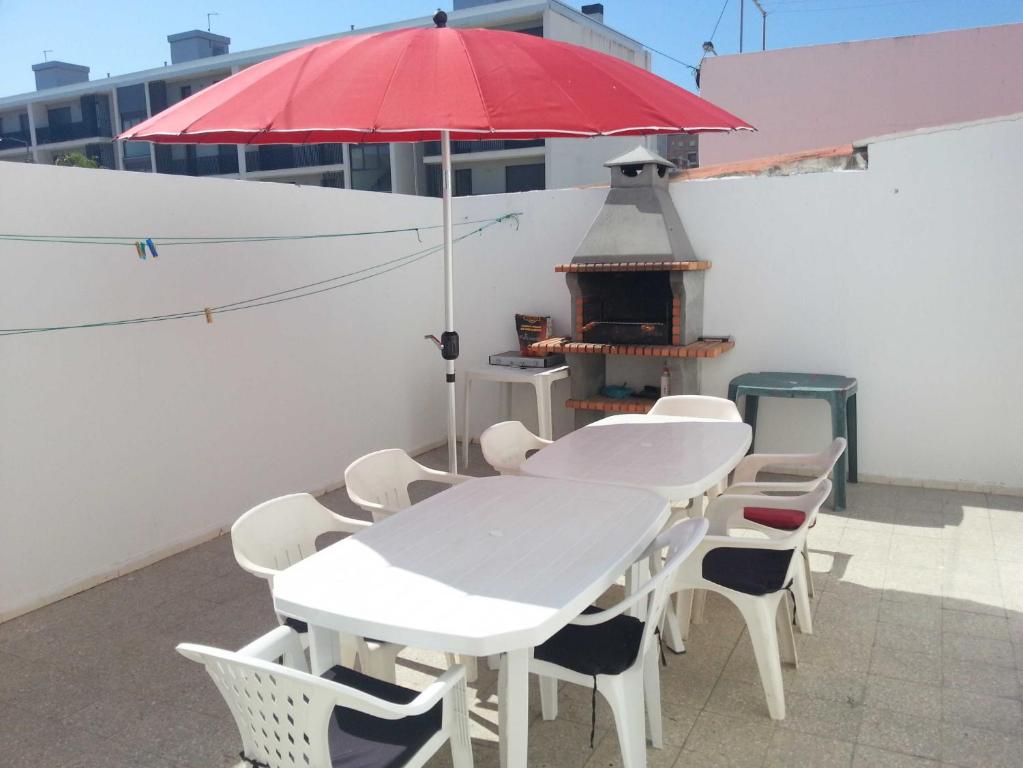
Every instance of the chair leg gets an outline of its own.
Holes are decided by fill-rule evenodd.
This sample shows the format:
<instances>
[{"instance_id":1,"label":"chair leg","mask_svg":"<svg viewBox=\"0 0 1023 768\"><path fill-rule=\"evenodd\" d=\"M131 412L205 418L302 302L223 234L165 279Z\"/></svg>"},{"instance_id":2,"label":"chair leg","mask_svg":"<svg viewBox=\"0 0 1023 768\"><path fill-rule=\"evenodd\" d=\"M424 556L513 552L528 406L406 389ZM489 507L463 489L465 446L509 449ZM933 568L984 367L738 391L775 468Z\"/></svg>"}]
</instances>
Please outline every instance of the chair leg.
<instances>
[{"instance_id":1,"label":"chair leg","mask_svg":"<svg viewBox=\"0 0 1023 768\"><path fill-rule=\"evenodd\" d=\"M646 768L646 751L643 679L641 672L637 669L633 675L631 670L619 675L598 677L598 688L609 704L613 714L622 755L623 768Z\"/></svg>"},{"instance_id":2,"label":"chair leg","mask_svg":"<svg viewBox=\"0 0 1023 768\"><path fill-rule=\"evenodd\" d=\"M806 580L806 576L804 568L797 564L793 570L793 581L792 590L795 601L796 610L795 615L797 626L802 634L813 634L812 610Z\"/></svg>"},{"instance_id":3,"label":"chair leg","mask_svg":"<svg viewBox=\"0 0 1023 768\"><path fill-rule=\"evenodd\" d=\"M557 678L546 676L541 676L538 678L541 703L542 718L545 720L553 720L557 718L558 710L558 682Z\"/></svg>"},{"instance_id":4,"label":"chair leg","mask_svg":"<svg viewBox=\"0 0 1023 768\"><path fill-rule=\"evenodd\" d=\"M449 695L453 697L450 701L449 709L445 708L445 717L450 714L452 722L449 736L452 759L452 768L473 768L473 758L469 726L467 692L465 685L461 683L454 688Z\"/></svg>"},{"instance_id":5,"label":"chair leg","mask_svg":"<svg viewBox=\"0 0 1023 768\"><path fill-rule=\"evenodd\" d=\"M781 662L792 665L793 667L797 666L797 658L792 620L792 599L787 593L783 593L776 612L776 626L779 649L779 658Z\"/></svg>"},{"instance_id":6,"label":"chair leg","mask_svg":"<svg viewBox=\"0 0 1023 768\"><path fill-rule=\"evenodd\" d=\"M815 592L812 571L810 566L808 544L804 539L803 551L802 549L803 562L803 566L806 577L807 593L809 597L816 597Z\"/></svg>"},{"instance_id":7,"label":"chair leg","mask_svg":"<svg viewBox=\"0 0 1023 768\"><path fill-rule=\"evenodd\" d=\"M664 638L671 650L676 653L684 653L686 649L679 620L677 614L676 609L669 596L665 609L661 624L661 630Z\"/></svg>"},{"instance_id":8,"label":"chair leg","mask_svg":"<svg viewBox=\"0 0 1023 768\"><path fill-rule=\"evenodd\" d=\"M646 712L651 745L657 749L663 749L663 727L661 705L659 657L658 647L655 643L650 649L644 661L643 671L644 681L644 695Z\"/></svg>"},{"instance_id":9,"label":"chair leg","mask_svg":"<svg viewBox=\"0 0 1023 768\"><path fill-rule=\"evenodd\" d=\"M466 676L467 682L472 683L476 681L478 677L478 662L476 657L463 655L459 657L459 662L466 668Z\"/></svg>"},{"instance_id":10,"label":"chair leg","mask_svg":"<svg viewBox=\"0 0 1023 768\"><path fill-rule=\"evenodd\" d=\"M395 644L385 643L372 647L364 641L360 648L360 660L364 673L383 681L391 683L396 683L396 658L402 647Z\"/></svg>"},{"instance_id":11,"label":"chair leg","mask_svg":"<svg viewBox=\"0 0 1023 768\"><path fill-rule=\"evenodd\" d=\"M753 647L771 719L780 720L785 718L784 690L781 669L776 621L778 603L776 599L756 597L733 600L745 619Z\"/></svg>"}]
</instances>

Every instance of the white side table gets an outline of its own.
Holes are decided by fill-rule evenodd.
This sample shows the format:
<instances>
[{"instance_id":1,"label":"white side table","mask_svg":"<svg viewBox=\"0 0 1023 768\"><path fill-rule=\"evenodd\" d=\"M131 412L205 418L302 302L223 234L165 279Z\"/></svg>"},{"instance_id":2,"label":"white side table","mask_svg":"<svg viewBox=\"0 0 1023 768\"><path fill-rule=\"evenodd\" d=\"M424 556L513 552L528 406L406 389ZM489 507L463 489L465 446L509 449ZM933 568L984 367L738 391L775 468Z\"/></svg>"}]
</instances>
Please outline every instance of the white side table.
<instances>
[{"instance_id":1,"label":"white side table","mask_svg":"<svg viewBox=\"0 0 1023 768\"><path fill-rule=\"evenodd\" d=\"M549 440L553 439L551 389L553 382L567 378L570 374L569 366L565 365L548 369L489 365L468 369L462 373L465 378L463 434L463 462L468 464L468 450L470 435L470 409L471 389L474 381L487 381L504 383L506 406L510 413L511 395L511 384L524 383L533 385L536 396L540 437Z\"/></svg>"}]
</instances>

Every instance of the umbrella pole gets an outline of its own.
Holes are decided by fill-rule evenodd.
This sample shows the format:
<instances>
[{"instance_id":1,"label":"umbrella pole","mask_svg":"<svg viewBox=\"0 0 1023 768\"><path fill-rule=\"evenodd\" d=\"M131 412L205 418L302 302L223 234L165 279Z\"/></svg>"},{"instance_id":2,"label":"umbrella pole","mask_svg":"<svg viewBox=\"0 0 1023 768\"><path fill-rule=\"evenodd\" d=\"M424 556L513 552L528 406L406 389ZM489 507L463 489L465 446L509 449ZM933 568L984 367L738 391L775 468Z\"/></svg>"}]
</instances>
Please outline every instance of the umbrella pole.
<instances>
[{"instance_id":1,"label":"umbrella pole","mask_svg":"<svg viewBox=\"0 0 1023 768\"><path fill-rule=\"evenodd\" d=\"M447 404L448 462L450 472L455 473L457 469L457 447L455 361L458 356L458 337L454 329L454 311L452 217L452 179L450 133L446 130L441 132L443 212L445 300L445 326L442 338L442 355L446 362Z\"/></svg>"}]
</instances>

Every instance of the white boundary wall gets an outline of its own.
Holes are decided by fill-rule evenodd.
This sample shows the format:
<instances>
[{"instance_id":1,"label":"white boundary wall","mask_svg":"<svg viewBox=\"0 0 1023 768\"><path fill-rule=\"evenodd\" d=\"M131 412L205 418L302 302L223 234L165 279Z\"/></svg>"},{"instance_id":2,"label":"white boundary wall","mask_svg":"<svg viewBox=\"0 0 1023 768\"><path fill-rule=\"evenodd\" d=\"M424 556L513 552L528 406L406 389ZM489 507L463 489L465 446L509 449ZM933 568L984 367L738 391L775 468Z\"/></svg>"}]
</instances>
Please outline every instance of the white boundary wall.
<instances>
[{"instance_id":1,"label":"white boundary wall","mask_svg":"<svg viewBox=\"0 0 1023 768\"><path fill-rule=\"evenodd\" d=\"M0 619L109 577L219 532L254 503L283 493L336 486L351 459L380 447L424 448L444 439L442 363L422 335L442 329L441 259L436 255L405 269L315 298L230 315L141 326L0 338L0 543ZM1008 119L871 143L869 171L678 183L671 188L698 254L715 262L707 280L705 331L736 335L736 350L703 366L704 392L723 395L729 378L743 371L772 369L843 373L860 378L860 467L864 475L1011 490L1023 489L1023 300L1023 178L1023 119ZM0 327L118 318L214 305L315 280L393 258L421 247L414 233L366 239L164 248L158 261L139 262L129 246L57 246L0 242ZM0 164L0 232L116 235L246 235L379 229L439 222L438 200L283 185ZM604 199L605 189L586 189L458 199L455 220L523 211L520 229L505 223L457 246L457 324L463 336L463 366L514 345L513 312L551 312L562 330L568 326L569 294L553 265L570 258ZM798 450L817 447L828 439L828 417L822 403L763 401L760 449ZM498 418L496 387L480 387L474 397L474 432ZM529 393L516 397L516 414L534 423ZM572 422L563 407L555 416L559 433Z\"/></svg>"}]
</instances>

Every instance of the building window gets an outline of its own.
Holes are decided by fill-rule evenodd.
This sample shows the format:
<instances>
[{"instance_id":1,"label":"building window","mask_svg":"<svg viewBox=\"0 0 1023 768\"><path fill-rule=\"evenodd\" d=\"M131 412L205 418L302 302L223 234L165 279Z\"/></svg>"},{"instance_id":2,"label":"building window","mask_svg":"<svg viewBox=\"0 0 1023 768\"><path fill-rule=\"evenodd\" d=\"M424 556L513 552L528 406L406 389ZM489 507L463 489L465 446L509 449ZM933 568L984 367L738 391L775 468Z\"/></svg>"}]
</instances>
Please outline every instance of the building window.
<instances>
[{"instance_id":1,"label":"building window","mask_svg":"<svg viewBox=\"0 0 1023 768\"><path fill-rule=\"evenodd\" d=\"M469 196L473 194L472 189L472 170L469 168L454 170L454 183L453 196Z\"/></svg>"},{"instance_id":2,"label":"building window","mask_svg":"<svg viewBox=\"0 0 1023 768\"><path fill-rule=\"evenodd\" d=\"M518 165L513 165L505 167L505 192L518 192L536 190L541 190L545 188L545 166L542 162L538 164Z\"/></svg>"},{"instance_id":3,"label":"building window","mask_svg":"<svg viewBox=\"0 0 1023 768\"><path fill-rule=\"evenodd\" d=\"M48 116L47 123L51 127L71 124L72 120L71 107L60 107L47 110Z\"/></svg>"},{"instance_id":4,"label":"building window","mask_svg":"<svg viewBox=\"0 0 1023 768\"><path fill-rule=\"evenodd\" d=\"M322 175L321 180L321 186L333 188L344 188L344 175L342 171L337 171L335 172L327 172Z\"/></svg>"},{"instance_id":5,"label":"building window","mask_svg":"<svg viewBox=\"0 0 1023 768\"><path fill-rule=\"evenodd\" d=\"M390 144L354 144L350 145L351 176L353 189L382 192L389 192L391 188L390 159Z\"/></svg>"},{"instance_id":6,"label":"building window","mask_svg":"<svg viewBox=\"0 0 1023 768\"><path fill-rule=\"evenodd\" d=\"M687 163L688 167L696 167L699 165L697 152L689 152L687 155Z\"/></svg>"}]
</instances>

